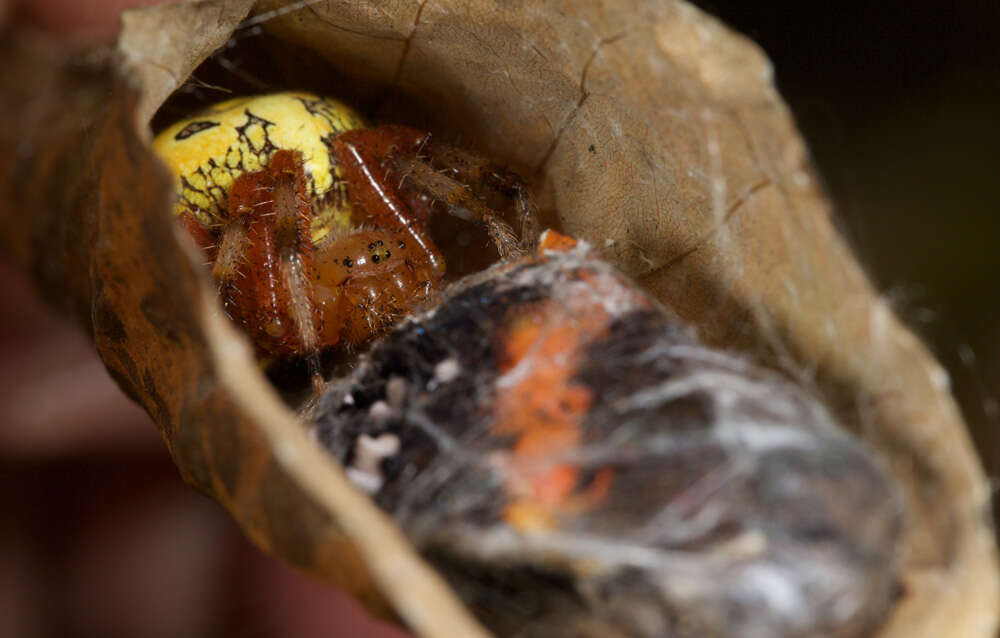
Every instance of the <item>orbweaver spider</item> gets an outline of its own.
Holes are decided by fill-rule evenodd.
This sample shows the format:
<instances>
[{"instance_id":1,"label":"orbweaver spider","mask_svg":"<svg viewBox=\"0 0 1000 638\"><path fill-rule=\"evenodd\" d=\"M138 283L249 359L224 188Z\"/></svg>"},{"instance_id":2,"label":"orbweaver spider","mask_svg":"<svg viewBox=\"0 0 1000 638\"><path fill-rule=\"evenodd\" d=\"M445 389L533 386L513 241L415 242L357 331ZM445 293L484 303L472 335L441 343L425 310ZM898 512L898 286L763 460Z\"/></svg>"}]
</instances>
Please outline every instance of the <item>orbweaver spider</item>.
<instances>
[{"instance_id":1,"label":"orbweaver spider","mask_svg":"<svg viewBox=\"0 0 1000 638\"><path fill-rule=\"evenodd\" d=\"M429 134L393 124L366 129L362 118L339 102L306 93L283 93L225 101L169 127L156 137L154 147L177 178L178 198L175 210L189 235L201 246L210 261L225 312L250 338L262 358L305 357L317 392L323 384L319 360L320 350L340 344L358 346L381 334L400 317L426 303L445 277L445 261L428 233L427 223L435 203L457 217L485 226L502 259L511 259L532 248L537 234L534 204L517 176L457 148L432 142ZM479 198L485 188L513 198L521 220L520 240L506 221Z\"/></svg>"}]
</instances>

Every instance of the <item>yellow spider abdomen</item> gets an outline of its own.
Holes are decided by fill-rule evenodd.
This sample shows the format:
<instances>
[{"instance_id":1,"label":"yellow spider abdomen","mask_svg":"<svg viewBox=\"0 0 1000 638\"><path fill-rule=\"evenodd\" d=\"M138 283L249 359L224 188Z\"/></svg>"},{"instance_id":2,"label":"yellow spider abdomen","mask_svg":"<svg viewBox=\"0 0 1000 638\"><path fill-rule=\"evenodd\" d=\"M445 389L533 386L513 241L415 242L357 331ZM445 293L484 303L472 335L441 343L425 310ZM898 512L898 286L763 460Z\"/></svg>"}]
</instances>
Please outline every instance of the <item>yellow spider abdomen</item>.
<instances>
[{"instance_id":1,"label":"yellow spider abdomen","mask_svg":"<svg viewBox=\"0 0 1000 638\"><path fill-rule=\"evenodd\" d=\"M177 180L176 213L190 212L201 224L209 227L223 224L227 217L228 193L236 177L245 172L257 171L268 165L271 155L281 149L296 150L302 153L308 193L313 205L314 214L311 230L313 244L320 243L333 229L345 229L351 227L351 209L340 169L332 158L329 145L333 138L346 131L368 126L359 114L338 101L303 92L287 92L267 95L236 98L216 104L165 129L154 139L154 149L167 165Z\"/></svg>"}]
</instances>

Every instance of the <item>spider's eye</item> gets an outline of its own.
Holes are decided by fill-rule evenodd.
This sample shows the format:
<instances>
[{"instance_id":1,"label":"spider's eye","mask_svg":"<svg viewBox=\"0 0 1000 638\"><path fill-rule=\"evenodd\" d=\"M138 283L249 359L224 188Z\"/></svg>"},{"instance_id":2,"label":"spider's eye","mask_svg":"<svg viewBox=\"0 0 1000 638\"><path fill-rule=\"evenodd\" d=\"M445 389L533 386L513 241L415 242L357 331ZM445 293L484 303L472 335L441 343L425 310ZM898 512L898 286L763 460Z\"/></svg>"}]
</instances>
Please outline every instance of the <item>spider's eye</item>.
<instances>
[{"instance_id":1,"label":"spider's eye","mask_svg":"<svg viewBox=\"0 0 1000 638\"><path fill-rule=\"evenodd\" d=\"M380 259L379 255L377 254L372 254L371 259L373 263L379 263Z\"/></svg>"},{"instance_id":2,"label":"spider's eye","mask_svg":"<svg viewBox=\"0 0 1000 638\"><path fill-rule=\"evenodd\" d=\"M353 260L349 258L345 258L342 263L345 267L350 268L354 265L354 264Z\"/></svg>"}]
</instances>

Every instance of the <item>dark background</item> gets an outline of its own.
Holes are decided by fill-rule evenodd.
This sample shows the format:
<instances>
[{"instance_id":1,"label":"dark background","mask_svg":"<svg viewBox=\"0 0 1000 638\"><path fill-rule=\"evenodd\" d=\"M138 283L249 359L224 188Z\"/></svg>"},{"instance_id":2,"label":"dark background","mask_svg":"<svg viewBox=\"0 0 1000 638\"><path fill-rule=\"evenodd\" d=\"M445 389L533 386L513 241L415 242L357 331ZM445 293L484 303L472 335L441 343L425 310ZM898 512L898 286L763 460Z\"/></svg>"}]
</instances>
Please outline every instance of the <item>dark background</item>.
<instances>
[{"instance_id":1,"label":"dark background","mask_svg":"<svg viewBox=\"0 0 1000 638\"><path fill-rule=\"evenodd\" d=\"M951 374L953 387L990 477L1000 476L1000 420L997 407L1000 394L1000 298L996 281L1000 273L1000 171L997 160L1000 137L1000 2L982 0L974 2L889 2L793 3L699 0L694 3L756 41L773 61L777 85L791 108L838 213L838 223L877 286L904 320L923 337Z\"/></svg>"}]
</instances>

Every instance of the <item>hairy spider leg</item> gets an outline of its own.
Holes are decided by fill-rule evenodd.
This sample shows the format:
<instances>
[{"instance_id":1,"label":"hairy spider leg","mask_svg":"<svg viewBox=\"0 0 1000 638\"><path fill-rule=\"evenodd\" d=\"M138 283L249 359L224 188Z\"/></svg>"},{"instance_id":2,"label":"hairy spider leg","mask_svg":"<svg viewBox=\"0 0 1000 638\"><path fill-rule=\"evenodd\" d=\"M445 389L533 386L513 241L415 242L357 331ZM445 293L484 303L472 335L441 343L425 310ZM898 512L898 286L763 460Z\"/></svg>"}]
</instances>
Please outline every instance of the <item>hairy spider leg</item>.
<instances>
[{"instance_id":1,"label":"hairy spider leg","mask_svg":"<svg viewBox=\"0 0 1000 638\"><path fill-rule=\"evenodd\" d=\"M202 250L208 260L209 265L215 264L218 256L219 241L212 229L201 224L192 213L185 211L179 215L182 226L186 232Z\"/></svg>"},{"instance_id":2,"label":"hairy spider leg","mask_svg":"<svg viewBox=\"0 0 1000 638\"><path fill-rule=\"evenodd\" d=\"M382 166L398 176L403 186L408 186L420 194L425 193L435 200L441 202L449 214L470 222L484 225L501 258L508 261L524 254L513 230L498 212L484 204L466 184L438 171L420 157L428 154L433 158L436 154L435 145L430 143L430 135L405 126L388 124L369 129L349 131L338 136L342 143L349 144L368 153L369 160L379 160ZM404 188L396 194L406 196L412 208L419 206L420 201Z\"/></svg>"},{"instance_id":3,"label":"hairy spider leg","mask_svg":"<svg viewBox=\"0 0 1000 638\"><path fill-rule=\"evenodd\" d=\"M488 207L480 200L463 184L446 176L415 156L406 156L395 159L394 164L405 184L412 184L414 188L427 192L436 200L442 203L451 214L466 220L484 225L491 240L496 247L502 259L509 260L522 256L523 252L520 248L518 239L514 231L497 212Z\"/></svg>"},{"instance_id":4,"label":"hairy spider leg","mask_svg":"<svg viewBox=\"0 0 1000 638\"><path fill-rule=\"evenodd\" d=\"M400 153L414 154L428 135L403 126L384 126L373 129L358 129L342 133L332 140L331 147L343 171L352 204L356 210L363 210L370 216L378 227L406 234L429 257L431 269L439 279L445 272L445 262L425 230L425 220L414 214L414 208L403 201L397 189L390 184L391 179L386 160Z\"/></svg>"},{"instance_id":5,"label":"hairy spider leg","mask_svg":"<svg viewBox=\"0 0 1000 638\"><path fill-rule=\"evenodd\" d=\"M306 194L306 185L300 151L280 150L273 154L266 169L241 175L235 180L229 194L229 220L222 234L213 272L219 282L224 307L231 318L244 328L260 353L272 356L305 355L315 390L321 391L324 384L319 360L319 335L323 318L313 302L310 278L312 251L310 239L311 206Z\"/></svg>"},{"instance_id":6,"label":"hairy spider leg","mask_svg":"<svg viewBox=\"0 0 1000 638\"><path fill-rule=\"evenodd\" d=\"M524 252L532 252L537 246L540 234L537 205L520 176L483 157L454 146L445 144L436 144L431 149L430 161L432 167L446 174L459 184L484 185L503 195L513 198L519 218L520 232L520 249Z\"/></svg>"},{"instance_id":7,"label":"hairy spider leg","mask_svg":"<svg viewBox=\"0 0 1000 638\"><path fill-rule=\"evenodd\" d=\"M366 186L354 195L364 208L389 221L382 224L388 226L395 220L409 219L409 227L423 229L420 212L427 208L421 198L425 194L442 203L450 214L470 222L484 225L502 259L509 260L525 254L524 245L533 246L535 240L519 242L513 230L496 211L485 205L467 185L437 170L420 157L426 152L436 156L435 145L430 144L430 134L400 125L384 125L375 128L349 131L341 134L334 140L332 147L350 181L362 181ZM535 208L524 188L516 186L523 204L522 222L533 218ZM520 182L500 178L498 170L493 170L488 177L498 184L513 185ZM405 189L394 186L390 181L395 177ZM537 234L530 225L522 224L522 228ZM486 166L486 162L478 161L475 167ZM478 179L478 173L470 176Z\"/></svg>"}]
</instances>

